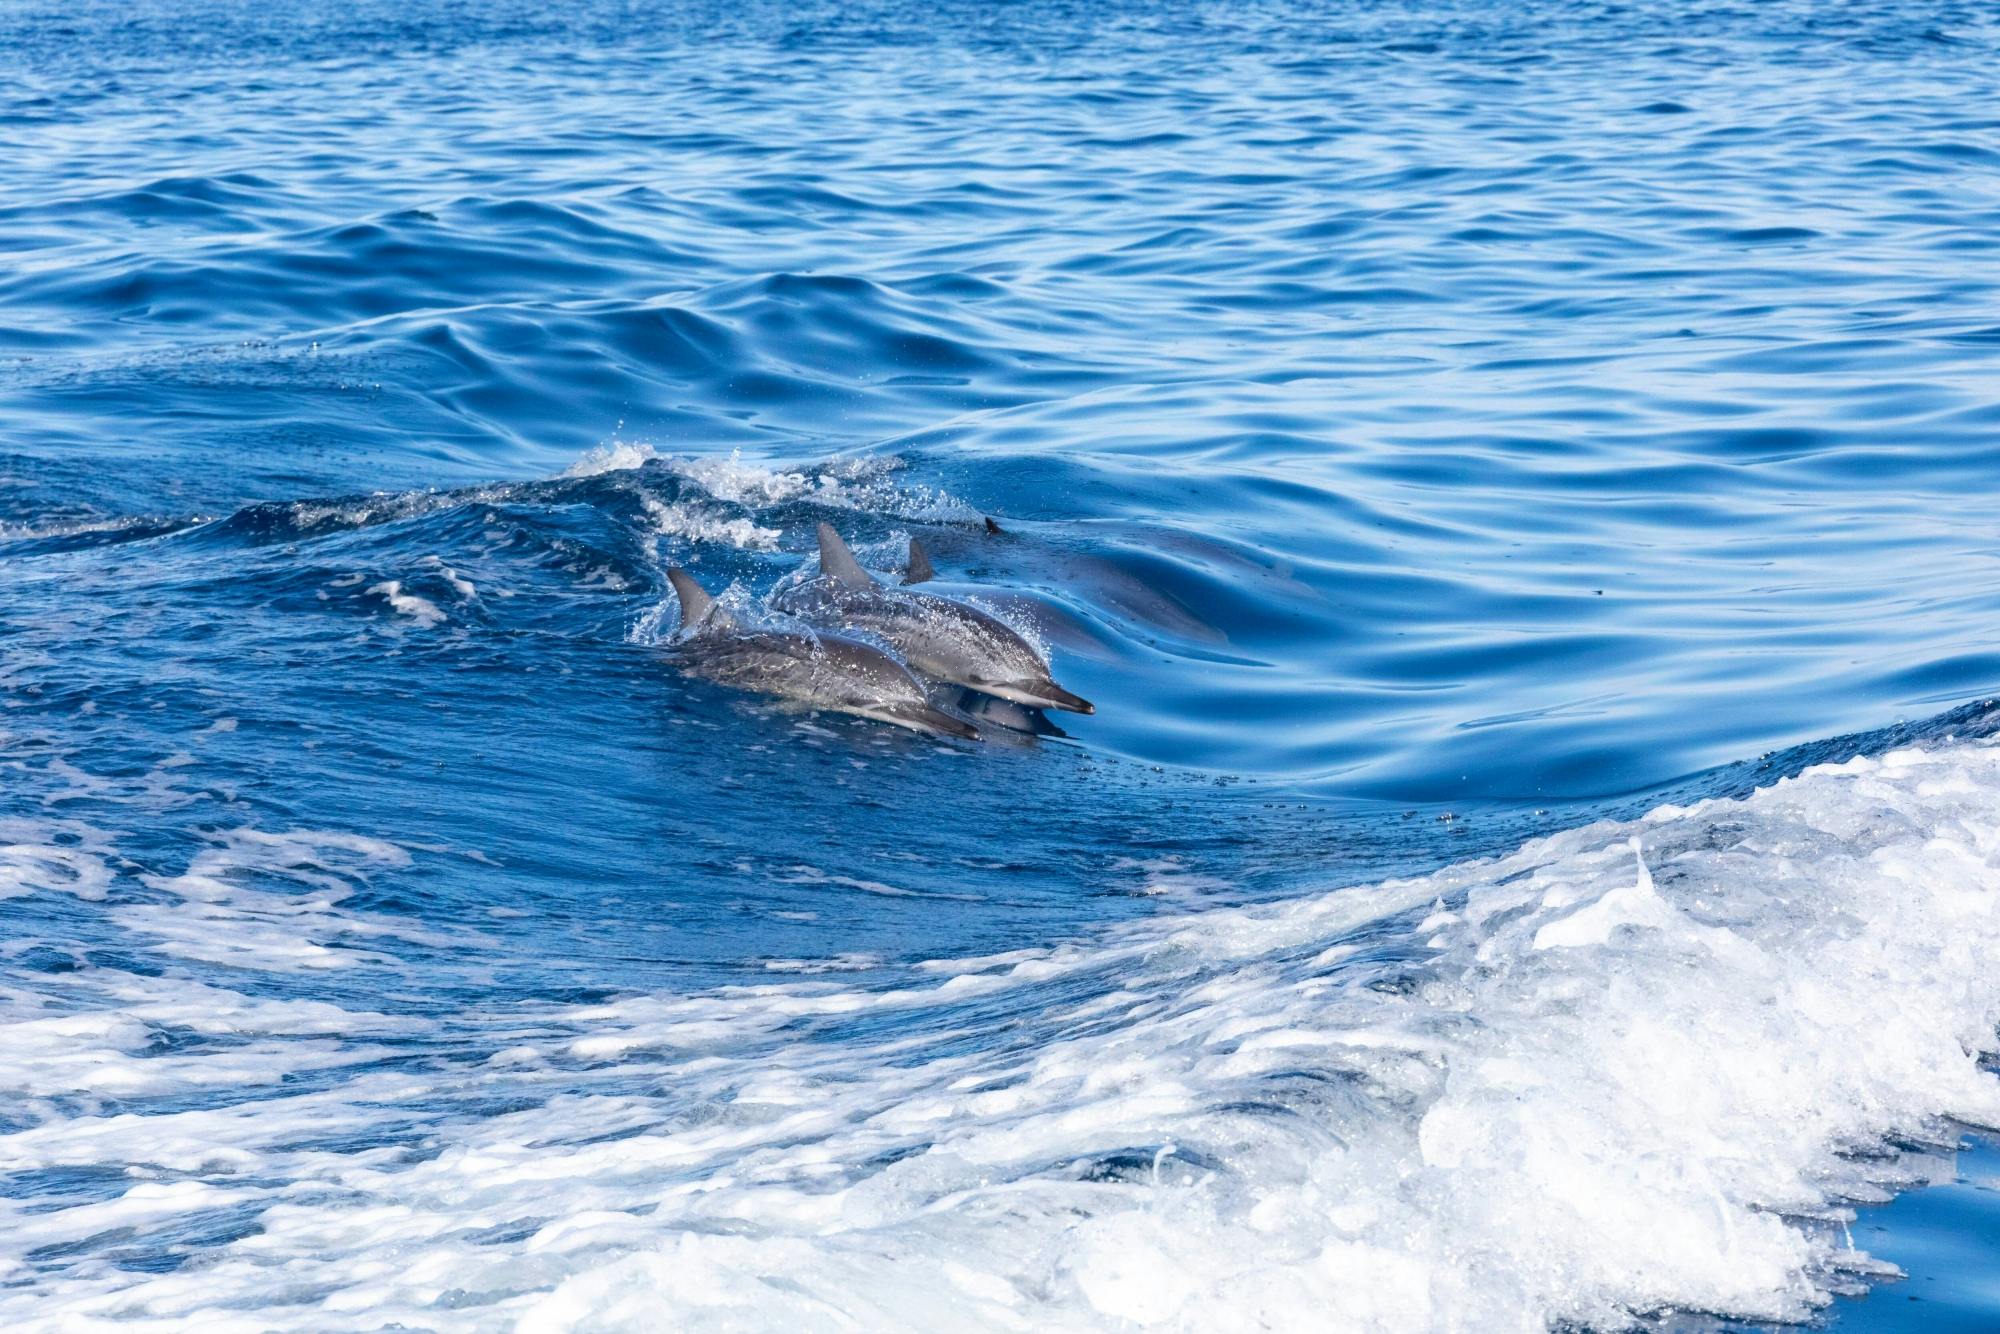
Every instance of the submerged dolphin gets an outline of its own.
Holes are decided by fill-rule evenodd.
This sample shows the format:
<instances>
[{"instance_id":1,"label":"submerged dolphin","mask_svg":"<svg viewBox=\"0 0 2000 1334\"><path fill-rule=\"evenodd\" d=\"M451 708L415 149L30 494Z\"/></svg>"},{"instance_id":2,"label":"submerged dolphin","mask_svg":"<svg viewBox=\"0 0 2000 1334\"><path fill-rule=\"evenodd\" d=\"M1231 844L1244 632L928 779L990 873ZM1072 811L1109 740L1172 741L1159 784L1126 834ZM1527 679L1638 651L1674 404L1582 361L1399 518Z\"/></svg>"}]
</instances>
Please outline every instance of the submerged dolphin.
<instances>
[{"instance_id":1,"label":"submerged dolphin","mask_svg":"<svg viewBox=\"0 0 2000 1334\"><path fill-rule=\"evenodd\" d=\"M913 540L909 579L904 587L883 586L864 570L830 524L821 523L818 530L822 576L781 591L772 604L780 610L818 623L837 624L875 634L895 648L914 669L928 676L1032 708L1050 708L1085 714L1094 713L1094 705L1057 685L1043 656L1014 630L990 614L943 595L914 591L907 585L931 578L931 564Z\"/></svg>"},{"instance_id":2,"label":"submerged dolphin","mask_svg":"<svg viewBox=\"0 0 2000 1334\"><path fill-rule=\"evenodd\" d=\"M721 684L795 700L820 708L854 714L923 732L974 740L982 739L976 727L930 705L923 687L902 664L873 645L833 632L814 635L740 626L684 569L673 567L667 574L680 602L681 655L690 672Z\"/></svg>"}]
</instances>

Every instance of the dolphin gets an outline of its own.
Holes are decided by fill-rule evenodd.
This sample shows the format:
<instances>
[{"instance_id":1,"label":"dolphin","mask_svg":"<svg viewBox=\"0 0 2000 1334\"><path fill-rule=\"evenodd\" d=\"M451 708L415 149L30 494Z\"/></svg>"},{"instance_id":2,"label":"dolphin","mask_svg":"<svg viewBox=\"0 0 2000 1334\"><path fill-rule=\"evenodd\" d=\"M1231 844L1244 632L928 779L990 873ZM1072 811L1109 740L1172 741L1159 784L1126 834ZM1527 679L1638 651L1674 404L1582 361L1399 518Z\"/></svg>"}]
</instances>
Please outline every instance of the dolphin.
<instances>
[{"instance_id":1,"label":"dolphin","mask_svg":"<svg viewBox=\"0 0 2000 1334\"><path fill-rule=\"evenodd\" d=\"M951 701L954 710L983 728L998 728L1004 731L1043 737L1066 738L1070 735L1052 722L1043 711L962 687L952 688L956 698Z\"/></svg>"},{"instance_id":2,"label":"dolphin","mask_svg":"<svg viewBox=\"0 0 2000 1334\"><path fill-rule=\"evenodd\" d=\"M800 701L815 707L853 714L921 732L974 740L982 739L978 728L931 705L922 684L895 658L862 640L834 633L809 634L742 626L683 569L673 566L667 574L680 602L679 653L689 672L724 685Z\"/></svg>"},{"instance_id":3,"label":"dolphin","mask_svg":"<svg viewBox=\"0 0 2000 1334\"><path fill-rule=\"evenodd\" d=\"M1031 708L1094 714L1094 705L1056 684L1042 654L999 618L954 599L909 587L932 577L932 567L922 548L913 541L909 572L903 587L884 586L863 569L832 526L822 522L817 529L822 575L782 590L772 602L777 609L816 623L837 624L876 635L896 649L915 670L927 676Z\"/></svg>"}]
</instances>

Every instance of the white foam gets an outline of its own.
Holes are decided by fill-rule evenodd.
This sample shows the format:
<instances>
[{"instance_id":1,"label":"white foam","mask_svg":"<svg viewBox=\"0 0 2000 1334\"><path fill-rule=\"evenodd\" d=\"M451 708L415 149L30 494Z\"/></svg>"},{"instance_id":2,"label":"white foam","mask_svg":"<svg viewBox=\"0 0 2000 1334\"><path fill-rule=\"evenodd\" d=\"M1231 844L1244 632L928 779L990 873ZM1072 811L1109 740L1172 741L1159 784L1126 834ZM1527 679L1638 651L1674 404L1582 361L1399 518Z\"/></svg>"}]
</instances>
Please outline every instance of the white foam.
<instances>
[{"instance_id":1,"label":"white foam","mask_svg":"<svg viewBox=\"0 0 2000 1334\"><path fill-rule=\"evenodd\" d=\"M638 468L658 456L651 444L631 443L615 439L586 452L561 475L566 477L581 478Z\"/></svg>"},{"instance_id":2,"label":"white foam","mask_svg":"<svg viewBox=\"0 0 2000 1334\"><path fill-rule=\"evenodd\" d=\"M941 522L977 520L979 513L942 490L926 486L898 486L893 477L906 466L899 456L880 454L835 458L794 466L748 460L738 448L725 455L680 456L661 454L650 444L614 441L587 452L562 475L577 478L636 469L657 462L672 474L696 485L715 501L757 510L803 501L832 507Z\"/></svg>"},{"instance_id":3,"label":"white foam","mask_svg":"<svg viewBox=\"0 0 2000 1334\"><path fill-rule=\"evenodd\" d=\"M419 628L433 628L447 620L446 614L435 603L418 595L404 592L400 580L388 580L371 585L364 591L369 594L382 596L397 614L412 619Z\"/></svg>"},{"instance_id":4,"label":"white foam","mask_svg":"<svg viewBox=\"0 0 2000 1334\"><path fill-rule=\"evenodd\" d=\"M462 576L453 568L445 564L441 558L435 555L431 555L424 558L421 564L438 572L440 576L459 598L470 601L477 599L477 589L470 581Z\"/></svg>"},{"instance_id":5,"label":"white foam","mask_svg":"<svg viewBox=\"0 0 2000 1334\"><path fill-rule=\"evenodd\" d=\"M408 865L409 854L395 845L358 836L310 831L269 832L246 828L223 832L177 876L141 875L140 882L159 893L148 900L122 903L112 909L112 919L152 950L172 957L268 971L329 970L391 959L384 951L397 942L462 946L480 939L468 933L444 933L400 919L358 913L343 906L361 877L370 871Z\"/></svg>"},{"instance_id":6,"label":"white foam","mask_svg":"<svg viewBox=\"0 0 2000 1334\"><path fill-rule=\"evenodd\" d=\"M80 825L66 826L74 842L65 846L46 842L44 827L16 820L0 820L0 898L52 891L64 892L85 900L103 900L112 875L101 854L105 850L95 831Z\"/></svg>"},{"instance_id":7,"label":"white foam","mask_svg":"<svg viewBox=\"0 0 2000 1334\"><path fill-rule=\"evenodd\" d=\"M0 541L28 541L56 537L81 536L121 531L138 525L138 521L127 518L107 519L68 519L36 523L0 519Z\"/></svg>"},{"instance_id":8,"label":"white foam","mask_svg":"<svg viewBox=\"0 0 2000 1334\"><path fill-rule=\"evenodd\" d=\"M1981 741L1819 768L1751 796L1563 833L1491 861L1261 907L1166 914L1093 941L919 965L878 987L819 973L701 994L637 994L590 1006L472 1010L452 1017L449 1051L403 1074L359 1073L316 1091L151 1116L48 1114L0 1140L0 1163L133 1170L169 1189L37 1215L60 1237L227 1207L259 1227L174 1273L26 1258L34 1229L0 1231L17 1286L0 1288L0 1321L18 1329L123 1319L262 1330L385 1325L540 1329L1163 1329L1520 1330L1625 1324L1635 1312L1687 1307L1776 1320L1807 1317L1836 1283L1881 1271L1846 1249L1847 1203L1912 1178L1895 1157L1850 1157L1955 1118L2000 1124L2000 1082L1979 1067L2000 1015L2000 749ZM297 1069L373 1045L392 1019L312 1011L252 1009L239 1020L265 1069ZM234 855L272 876L291 864L311 919L338 920L345 906L312 890L338 852L337 880L397 871L395 855L313 839L304 853L240 837ZM66 1033L138 1063L120 1024L228 1005L136 975ZM209 882L246 887L201 861L154 887L198 899ZM9 1065L32 1063L63 1036L32 1021ZM425 1151L396 1146L414 1121Z\"/></svg>"},{"instance_id":9,"label":"white foam","mask_svg":"<svg viewBox=\"0 0 2000 1334\"><path fill-rule=\"evenodd\" d=\"M780 528L762 526L745 517L729 517L710 507L687 501L663 502L647 494L641 499L655 534L698 543L724 544L747 550L775 551L782 536Z\"/></svg>"},{"instance_id":10,"label":"white foam","mask_svg":"<svg viewBox=\"0 0 2000 1334\"><path fill-rule=\"evenodd\" d=\"M1134 883L1128 892L1180 901L1190 907L1204 899L1231 889L1228 881L1190 869L1183 858L1171 854L1147 858L1120 857L1113 860L1109 868L1122 879L1129 876Z\"/></svg>"},{"instance_id":11,"label":"white foam","mask_svg":"<svg viewBox=\"0 0 2000 1334\"><path fill-rule=\"evenodd\" d=\"M890 479L904 467L903 459L892 455L865 455L825 460L797 468L746 461L738 449L725 456L706 456L668 460L668 467L678 475L696 483L717 500L760 508L804 500L833 507L901 514L947 509L957 518L970 517L972 513L943 493L925 488L900 488Z\"/></svg>"}]
</instances>

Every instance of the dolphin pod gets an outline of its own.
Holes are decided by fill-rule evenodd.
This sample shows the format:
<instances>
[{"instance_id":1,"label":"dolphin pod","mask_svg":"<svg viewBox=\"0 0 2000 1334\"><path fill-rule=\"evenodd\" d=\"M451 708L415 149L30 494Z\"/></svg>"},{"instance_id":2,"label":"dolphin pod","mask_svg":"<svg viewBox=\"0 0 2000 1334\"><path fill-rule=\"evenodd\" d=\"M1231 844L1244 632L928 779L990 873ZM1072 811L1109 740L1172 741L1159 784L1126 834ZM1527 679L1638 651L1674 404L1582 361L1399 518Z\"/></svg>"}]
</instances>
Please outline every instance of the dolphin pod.
<instances>
[{"instance_id":1,"label":"dolphin pod","mask_svg":"<svg viewBox=\"0 0 2000 1334\"><path fill-rule=\"evenodd\" d=\"M1056 684L1042 655L1019 634L992 615L955 599L910 588L935 576L924 550L913 539L908 576L903 587L884 585L863 569L831 524L821 523L818 529L821 576L782 591L772 604L779 610L817 624L870 632L892 646L914 670L933 680L959 686L1032 708L1050 708L1084 714L1094 713L1094 705Z\"/></svg>"},{"instance_id":2,"label":"dolphin pod","mask_svg":"<svg viewBox=\"0 0 2000 1334\"><path fill-rule=\"evenodd\" d=\"M902 663L869 643L837 633L809 634L741 626L684 570L676 566L667 572L680 602L681 656L689 672L724 685L794 700L816 707L853 714L928 733L978 741L980 733L973 725L931 705L923 687Z\"/></svg>"},{"instance_id":3,"label":"dolphin pod","mask_svg":"<svg viewBox=\"0 0 2000 1334\"><path fill-rule=\"evenodd\" d=\"M1095 706L1057 684L1043 655L1011 627L985 611L943 594L911 588L936 576L922 545L912 538L909 565L902 585L886 585L864 570L834 528L823 522L818 529L820 574L778 592L772 608L811 625L811 633L745 627L718 605L684 569L667 572L681 604L679 651L689 672L723 684L941 735L979 740L980 732L970 723L931 704L924 681L955 688L963 710L1017 730L1062 735L1057 728L1034 725L1044 708L1090 715ZM895 651L893 656L852 632L870 635Z\"/></svg>"}]
</instances>

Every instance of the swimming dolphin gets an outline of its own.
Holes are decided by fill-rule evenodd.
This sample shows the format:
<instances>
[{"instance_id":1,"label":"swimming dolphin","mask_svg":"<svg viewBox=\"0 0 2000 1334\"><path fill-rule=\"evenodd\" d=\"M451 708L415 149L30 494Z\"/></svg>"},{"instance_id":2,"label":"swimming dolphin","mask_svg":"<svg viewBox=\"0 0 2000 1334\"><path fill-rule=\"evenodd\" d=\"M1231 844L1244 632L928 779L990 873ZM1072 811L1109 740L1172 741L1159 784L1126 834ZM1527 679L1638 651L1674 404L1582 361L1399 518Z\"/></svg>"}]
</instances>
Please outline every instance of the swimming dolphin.
<instances>
[{"instance_id":1,"label":"swimming dolphin","mask_svg":"<svg viewBox=\"0 0 2000 1334\"><path fill-rule=\"evenodd\" d=\"M1041 709L1026 706L967 688L953 688L952 709L984 729L998 728L1004 731L1044 737L1065 738L1070 735L1051 721Z\"/></svg>"},{"instance_id":2,"label":"swimming dolphin","mask_svg":"<svg viewBox=\"0 0 2000 1334\"><path fill-rule=\"evenodd\" d=\"M953 599L908 587L931 577L931 566L921 547L912 542L911 568L904 587L883 586L864 570L831 525L823 523L817 528L822 575L781 591L773 606L816 623L835 624L872 633L893 646L914 669L928 676L1032 708L1050 708L1085 714L1094 713L1094 705L1057 685L1043 656L1014 630L994 616Z\"/></svg>"},{"instance_id":3,"label":"swimming dolphin","mask_svg":"<svg viewBox=\"0 0 2000 1334\"><path fill-rule=\"evenodd\" d=\"M721 684L795 700L820 708L853 714L922 732L981 740L978 728L931 705L921 684L892 656L861 640L834 633L806 634L741 626L684 570L674 566L667 574L680 602L680 654L690 672Z\"/></svg>"}]
</instances>

